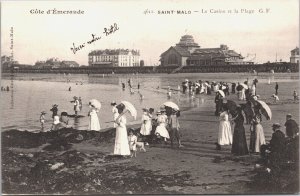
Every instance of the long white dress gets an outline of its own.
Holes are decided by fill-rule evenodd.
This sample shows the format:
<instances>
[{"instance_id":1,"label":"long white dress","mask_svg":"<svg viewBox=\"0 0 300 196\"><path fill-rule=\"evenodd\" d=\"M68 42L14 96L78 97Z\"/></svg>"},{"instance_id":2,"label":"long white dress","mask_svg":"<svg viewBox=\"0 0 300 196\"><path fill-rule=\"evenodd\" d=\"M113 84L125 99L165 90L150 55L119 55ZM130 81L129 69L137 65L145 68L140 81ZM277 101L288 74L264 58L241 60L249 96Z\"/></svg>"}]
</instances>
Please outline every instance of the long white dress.
<instances>
[{"instance_id":1,"label":"long white dress","mask_svg":"<svg viewBox=\"0 0 300 196\"><path fill-rule=\"evenodd\" d=\"M148 113L144 112L142 116L142 125L140 131L141 134L147 136L145 135L150 135L151 133L152 124L150 116L149 117Z\"/></svg>"},{"instance_id":2,"label":"long white dress","mask_svg":"<svg viewBox=\"0 0 300 196\"><path fill-rule=\"evenodd\" d=\"M100 125L97 113L99 112L95 109L91 109L89 113L90 118L89 122L89 126L88 130L100 131Z\"/></svg>"},{"instance_id":3,"label":"long white dress","mask_svg":"<svg viewBox=\"0 0 300 196\"><path fill-rule=\"evenodd\" d=\"M126 118L123 116L120 117L115 120L119 123L117 127L116 128L116 135L115 139L114 154L117 155L130 155L130 148L129 148L127 132L126 125Z\"/></svg>"},{"instance_id":4,"label":"long white dress","mask_svg":"<svg viewBox=\"0 0 300 196\"><path fill-rule=\"evenodd\" d=\"M115 105L114 107L113 105L112 110L113 116L113 120L115 121L119 115L118 110ZM116 122L115 124L114 122L113 126L115 129L117 126Z\"/></svg>"},{"instance_id":5,"label":"long white dress","mask_svg":"<svg viewBox=\"0 0 300 196\"><path fill-rule=\"evenodd\" d=\"M159 125L156 127L155 134L157 134L157 133L162 137L167 138L169 139L170 137L168 132L166 128L167 116L165 115L160 115L157 117L157 121Z\"/></svg>"},{"instance_id":6,"label":"long white dress","mask_svg":"<svg viewBox=\"0 0 300 196\"><path fill-rule=\"evenodd\" d=\"M232 144L232 134L231 127L230 123L228 119L228 113L225 111L220 114L220 122L219 127L218 140L218 144L221 145L228 145Z\"/></svg>"}]
</instances>

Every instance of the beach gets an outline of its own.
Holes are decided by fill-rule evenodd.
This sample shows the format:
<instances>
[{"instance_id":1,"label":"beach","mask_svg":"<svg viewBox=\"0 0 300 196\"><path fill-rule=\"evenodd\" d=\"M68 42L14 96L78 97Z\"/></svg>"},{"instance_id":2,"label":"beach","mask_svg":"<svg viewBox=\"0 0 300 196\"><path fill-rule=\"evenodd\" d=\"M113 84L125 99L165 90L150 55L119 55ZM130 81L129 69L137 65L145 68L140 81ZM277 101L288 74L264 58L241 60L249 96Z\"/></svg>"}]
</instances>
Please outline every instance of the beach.
<instances>
[{"instance_id":1,"label":"beach","mask_svg":"<svg viewBox=\"0 0 300 196\"><path fill-rule=\"evenodd\" d=\"M181 130L183 148L171 148L169 144L151 144L146 147L147 152L137 151L137 158L125 158L112 156L115 132L113 128L107 127L98 132L88 132L83 126L78 129L66 129L54 132L36 133L36 131L19 131L19 127L8 128L14 124L6 124L6 129L2 131L2 193L13 194L23 193L28 194L262 194L281 193L290 194L299 193L298 168L287 169L282 175L282 180L272 184L274 176L265 172L257 171L254 167L260 160L260 155L254 154L239 156L233 156L230 151L232 146L223 146L221 151L215 150L215 143L217 139L219 120L214 114L215 107L214 102L214 95L209 96L203 95L193 98L183 95L176 97L175 91L172 101L177 102L183 110L179 119ZM276 122L284 124L286 114L290 112L298 123L299 116L299 102L294 103L292 99L292 91L299 88L298 80L290 80L291 76L285 77L279 75L273 79L279 82L279 95L281 99L278 103L273 103L270 97L274 90L274 82L270 85L266 84L268 77L261 78L256 91L261 95L261 99L267 102L272 110L273 116L271 121L263 120L262 124L267 141L271 139L272 132L271 125ZM175 89L185 77L201 79L207 77L217 81L221 79L227 81L233 80L229 75L219 73L218 80L210 76L197 75L193 76L182 75L172 80L166 78L159 81L161 93L157 93L155 109L167 99L164 88L168 86ZM248 147L250 134L249 125L245 125ZM233 75L235 81L246 80L245 76ZM140 128L140 123L137 121L128 126L136 129ZM227 99L237 100L236 95L230 94ZM155 88L157 83L153 83L148 89ZM151 99L149 103L145 100L147 106L151 106ZM148 81L140 81L144 86ZM142 104L137 107L141 108L146 104ZM284 126L280 129L285 133ZM121 86L115 86L116 90ZM33 130L37 128L31 125Z\"/></svg>"}]
</instances>

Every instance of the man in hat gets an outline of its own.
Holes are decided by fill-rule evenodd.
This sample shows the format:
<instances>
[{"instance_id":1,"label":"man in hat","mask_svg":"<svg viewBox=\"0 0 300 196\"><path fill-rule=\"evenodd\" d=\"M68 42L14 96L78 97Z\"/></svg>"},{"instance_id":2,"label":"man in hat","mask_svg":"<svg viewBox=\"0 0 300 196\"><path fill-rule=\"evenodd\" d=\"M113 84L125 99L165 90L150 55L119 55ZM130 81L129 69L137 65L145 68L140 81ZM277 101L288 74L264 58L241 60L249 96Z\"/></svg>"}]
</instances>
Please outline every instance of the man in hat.
<instances>
[{"instance_id":1,"label":"man in hat","mask_svg":"<svg viewBox=\"0 0 300 196\"><path fill-rule=\"evenodd\" d=\"M55 115L56 117L58 112L58 107L57 109L58 105L56 104L54 104L50 110L51 112L52 110L52 117L53 119Z\"/></svg>"},{"instance_id":2,"label":"man in hat","mask_svg":"<svg viewBox=\"0 0 300 196\"><path fill-rule=\"evenodd\" d=\"M299 132L299 127L295 120L292 119L292 115L291 114L287 114L286 117L286 121L284 125L286 128L286 135L290 138L294 138Z\"/></svg>"},{"instance_id":3,"label":"man in hat","mask_svg":"<svg viewBox=\"0 0 300 196\"><path fill-rule=\"evenodd\" d=\"M266 157L266 153L269 152L273 160L277 160L281 159L282 156L284 151L285 151L285 137L284 133L280 130L281 125L278 123L274 123L272 126L272 128L273 132L272 137L268 145L262 145L261 148L261 155L262 157Z\"/></svg>"}]
</instances>

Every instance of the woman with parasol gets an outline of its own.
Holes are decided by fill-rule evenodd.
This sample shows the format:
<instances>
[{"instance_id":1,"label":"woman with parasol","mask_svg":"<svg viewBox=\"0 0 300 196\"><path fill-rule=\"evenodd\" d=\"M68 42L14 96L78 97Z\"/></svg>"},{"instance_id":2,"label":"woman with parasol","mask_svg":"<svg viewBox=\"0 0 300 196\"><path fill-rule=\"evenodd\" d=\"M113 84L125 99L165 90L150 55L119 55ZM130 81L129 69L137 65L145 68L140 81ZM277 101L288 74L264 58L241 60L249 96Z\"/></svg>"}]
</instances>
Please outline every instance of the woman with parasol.
<instances>
[{"instance_id":1,"label":"woman with parasol","mask_svg":"<svg viewBox=\"0 0 300 196\"><path fill-rule=\"evenodd\" d=\"M97 113L98 113L101 107L101 105L99 101L94 99L92 100L90 100L89 104L90 110L88 114L89 118L90 116L89 122L89 126L88 130L99 131L100 131L100 125Z\"/></svg>"},{"instance_id":2,"label":"woman with parasol","mask_svg":"<svg viewBox=\"0 0 300 196\"><path fill-rule=\"evenodd\" d=\"M116 129L116 133L114 149L114 155L123 155L121 156L131 155L130 150L128 142L127 130L126 125L127 122L125 117L124 115L127 111L124 104L122 103L120 103L120 104L116 106L119 115L116 119L115 122L117 125Z\"/></svg>"},{"instance_id":3,"label":"woman with parasol","mask_svg":"<svg viewBox=\"0 0 300 196\"><path fill-rule=\"evenodd\" d=\"M235 114L236 113L232 119L233 120L235 124L234 129L232 146L231 153L235 155L239 155L239 156L248 154L249 153L247 145L246 138L245 129L243 124L244 122L244 118L242 114L242 110L241 106L237 106L236 110Z\"/></svg>"}]
</instances>

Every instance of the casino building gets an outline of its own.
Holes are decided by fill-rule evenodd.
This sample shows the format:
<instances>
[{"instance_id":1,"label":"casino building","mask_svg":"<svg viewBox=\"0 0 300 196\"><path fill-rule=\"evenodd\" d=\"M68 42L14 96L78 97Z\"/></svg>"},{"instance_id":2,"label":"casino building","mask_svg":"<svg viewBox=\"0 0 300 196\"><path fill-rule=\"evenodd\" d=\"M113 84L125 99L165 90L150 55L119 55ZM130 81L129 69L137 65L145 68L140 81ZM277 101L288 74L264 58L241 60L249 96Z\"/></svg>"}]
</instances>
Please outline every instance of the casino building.
<instances>
[{"instance_id":1,"label":"casino building","mask_svg":"<svg viewBox=\"0 0 300 196\"><path fill-rule=\"evenodd\" d=\"M248 62L243 62L244 57L239 54L233 50L230 50L227 46L222 44L217 48L202 48L196 43L191 35L183 35L180 40L175 46L171 46L168 50L162 53L160 57L161 66L187 66L191 65L195 66L208 65L241 64L250 63Z\"/></svg>"},{"instance_id":2,"label":"casino building","mask_svg":"<svg viewBox=\"0 0 300 196\"><path fill-rule=\"evenodd\" d=\"M106 49L104 50L97 50L91 51L88 55L88 60L89 66L106 67L135 67L140 66L140 54L138 50L121 49L117 49L113 50Z\"/></svg>"}]
</instances>

